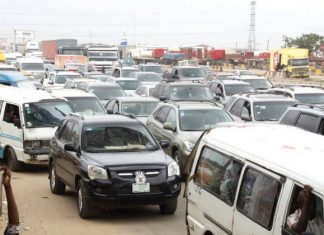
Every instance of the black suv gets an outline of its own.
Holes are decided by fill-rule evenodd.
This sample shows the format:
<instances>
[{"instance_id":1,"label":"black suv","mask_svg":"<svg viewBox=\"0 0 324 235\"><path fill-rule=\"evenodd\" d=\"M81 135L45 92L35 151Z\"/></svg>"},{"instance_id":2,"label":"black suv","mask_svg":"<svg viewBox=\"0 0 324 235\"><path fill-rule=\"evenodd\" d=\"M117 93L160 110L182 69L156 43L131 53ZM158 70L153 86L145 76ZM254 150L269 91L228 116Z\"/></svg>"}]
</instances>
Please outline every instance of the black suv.
<instances>
[{"instance_id":1,"label":"black suv","mask_svg":"<svg viewBox=\"0 0 324 235\"><path fill-rule=\"evenodd\" d=\"M162 214L173 214L177 207L177 199L181 189L181 182L178 164L163 152L162 148L166 148L169 144L165 141L157 142L145 125L131 116L123 115L111 115L81 116L72 114L63 121L58 128L50 144L49 169L50 188L53 194L64 194L66 185L77 193L79 215L84 219L95 215L98 208L109 208L136 205L158 204Z\"/></svg>"},{"instance_id":2,"label":"black suv","mask_svg":"<svg viewBox=\"0 0 324 235\"><path fill-rule=\"evenodd\" d=\"M167 81L163 81L155 86L154 90L152 92L152 96L163 101L167 100L182 101L216 101L215 97L206 85L201 83L191 82L179 82Z\"/></svg>"}]
</instances>

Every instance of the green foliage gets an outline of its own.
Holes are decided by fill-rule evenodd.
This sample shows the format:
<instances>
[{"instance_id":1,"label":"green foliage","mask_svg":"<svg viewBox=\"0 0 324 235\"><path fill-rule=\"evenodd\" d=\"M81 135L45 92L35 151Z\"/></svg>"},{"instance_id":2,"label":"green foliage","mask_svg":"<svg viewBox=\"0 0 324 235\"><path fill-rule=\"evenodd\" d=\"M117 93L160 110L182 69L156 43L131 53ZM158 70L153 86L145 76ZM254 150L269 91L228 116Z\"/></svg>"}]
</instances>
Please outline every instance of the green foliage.
<instances>
[{"instance_id":1,"label":"green foliage","mask_svg":"<svg viewBox=\"0 0 324 235\"><path fill-rule=\"evenodd\" d=\"M302 36L294 38L284 36L284 41L285 45L282 47L290 47L305 48L309 49L309 51L310 53L318 50L323 43L324 45L324 37L317 34L311 33L309 34L302 34Z\"/></svg>"}]
</instances>

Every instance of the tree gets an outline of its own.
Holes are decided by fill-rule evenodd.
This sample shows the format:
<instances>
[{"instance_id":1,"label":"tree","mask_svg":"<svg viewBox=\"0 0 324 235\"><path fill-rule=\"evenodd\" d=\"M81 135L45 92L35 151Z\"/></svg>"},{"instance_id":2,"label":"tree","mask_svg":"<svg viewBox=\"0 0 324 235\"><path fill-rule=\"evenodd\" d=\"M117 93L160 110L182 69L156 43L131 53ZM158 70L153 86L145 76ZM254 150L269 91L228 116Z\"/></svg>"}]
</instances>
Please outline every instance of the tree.
<instances>
[{"instance_id":1,"label":"tree","mask_svg":"<svg viewBox=\"0 0 324 235\"><path fill-rule=\"evenodd\" d=\"M305 48L309 49L309 51L310 53L318 50L323 43L324 45L324 37L317 34L311 33L309 34L302 34L302 36L294 38L284 36L284 40L285 46L283 47L290 47Z\"/></svg>"}]
</instances>

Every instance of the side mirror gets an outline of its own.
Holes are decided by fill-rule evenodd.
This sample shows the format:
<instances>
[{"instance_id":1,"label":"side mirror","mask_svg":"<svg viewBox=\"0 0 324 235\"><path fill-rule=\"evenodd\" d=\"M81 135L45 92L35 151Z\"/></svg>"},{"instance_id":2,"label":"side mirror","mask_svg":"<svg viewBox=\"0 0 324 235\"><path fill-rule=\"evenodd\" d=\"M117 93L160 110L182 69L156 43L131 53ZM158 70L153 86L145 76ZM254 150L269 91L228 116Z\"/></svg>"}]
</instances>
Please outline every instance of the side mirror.
<instances>
[{"instance_id":1,"label":"side mirror","mask_svg":"<svg viewBox=\"0 0 324 235\"><path fill-rule=\"evenodd\" d=\"M250 116L246 114L241 114L241 120L246 121L251 121L252 120L251 116Z\"/></svg>"},{"instance_id":2,"label":"side mirror","mask_svg":"<svg viewBox=\"0 0 324 235\"><path fill-rule=\"evenodd\" d=\"M48 84L53 85L54 85L54 83L51 79L50 81L49 79Z\"/></svg>"},{"instance_id":3,"label":"side mirror","mask_svg":"<svg viewBox=\"0 0 324 235\"><path fill-rule=\"evenodd\" d=\"M179 76L174 74L173 76L172 74L172 79L179 79Z\"/></svg>"},{"instance_id":4,"label":"side mirror","mask_svg":"<svg viewBox=\"0 0 324 235\"><path fill-rule=\"evenodd\" d=\"M213 98L217 101L220 101L221 99L219 95L217 95Z\"/></svg>"},{"instance_id":5,"label":"side mirror","mask_svg":"<svg viewBox=\"0 0 324 235\"><path fill-rule=\"evenodd\" d=\"M14 119L14 123L13 121L14 126L15 126L20 129L21 128L21 124L20 119Z\"/></svg>"},{"instance_id":6,"label":"side mirror","mask_svg":"<svg viewBox=\"0 0 324 235\"><path fill-rule=\"evenodd\" d=\"M171 122L166 122L163 124L163 128L167 130L173 131L177 130L176 129Z\"/></svg>"},{"instance_id":7,"label":"side mirror","mask_svg":"<svg viewBox=\"0 0 324 235\"><path fill-rule=\"evenodd\" d=\"M165 101L169 99L165 96L160 96L159 100L161 101Z\"/></svg>"},{"instance_id":8,"label":"side mirror","mask_svg":"<svg viewBox=\"0 0 324 235\"><path fill-rule=\"evenodd\" d=\"M161 148L164 149L169 147L170 145L168 141L162 140L161 139L160 144Z\"/></svg>"},{"instance_id":9,"label":"side mirror","mask_svg":"<svg viewBox=\"0 0 324 235\"><path fill-rule=\"evenodd\" d=\"M68 143L64 145L64 150L66 151L77 152L77 150L74 146L74 143Z\"/></svg>"},{"instance_id":10,"label":"side mirror","mask_svg":"<svg viewBox=\"0 0 324 235\"><path fill-rule=\"evenodd\" d=\"M114 114L113 109L107 109L107 114Z\"/></svg>"}]
</instances>

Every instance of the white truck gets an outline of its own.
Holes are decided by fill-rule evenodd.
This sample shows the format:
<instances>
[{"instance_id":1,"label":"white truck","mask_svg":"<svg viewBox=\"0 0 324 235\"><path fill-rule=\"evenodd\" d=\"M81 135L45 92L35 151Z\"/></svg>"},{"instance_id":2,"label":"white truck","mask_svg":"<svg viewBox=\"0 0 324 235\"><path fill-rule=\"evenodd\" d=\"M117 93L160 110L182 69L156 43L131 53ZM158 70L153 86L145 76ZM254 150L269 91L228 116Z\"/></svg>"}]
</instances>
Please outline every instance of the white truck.
<instances>
[{"instance_id":1,"label":"white truck","mask_svg":"<svg viewBox=\"0 0 324 235\"><path fill-rule=\"evenodd\" d=\"M27 42L26 42L25 46L25 50L24 52L26 57L40 57L40 59L43 55L41 51L40 50L38 43L33 41L29 41Z\"/></svg>"},{"instance_id":2,"label":"white truck","mask_svg":"<svg viewBox=\"0 0 324 235\"><path fill-rule=\"evenodd\" d=\"M106 69L111 69L114 63L119 59L119 56L118 47L106 46L99 45L101 46L89 46L85 48L85 54L87 58L88 63L94 65L94 66L97 70L102 71Z\"/></svg>"}]
</instances>

